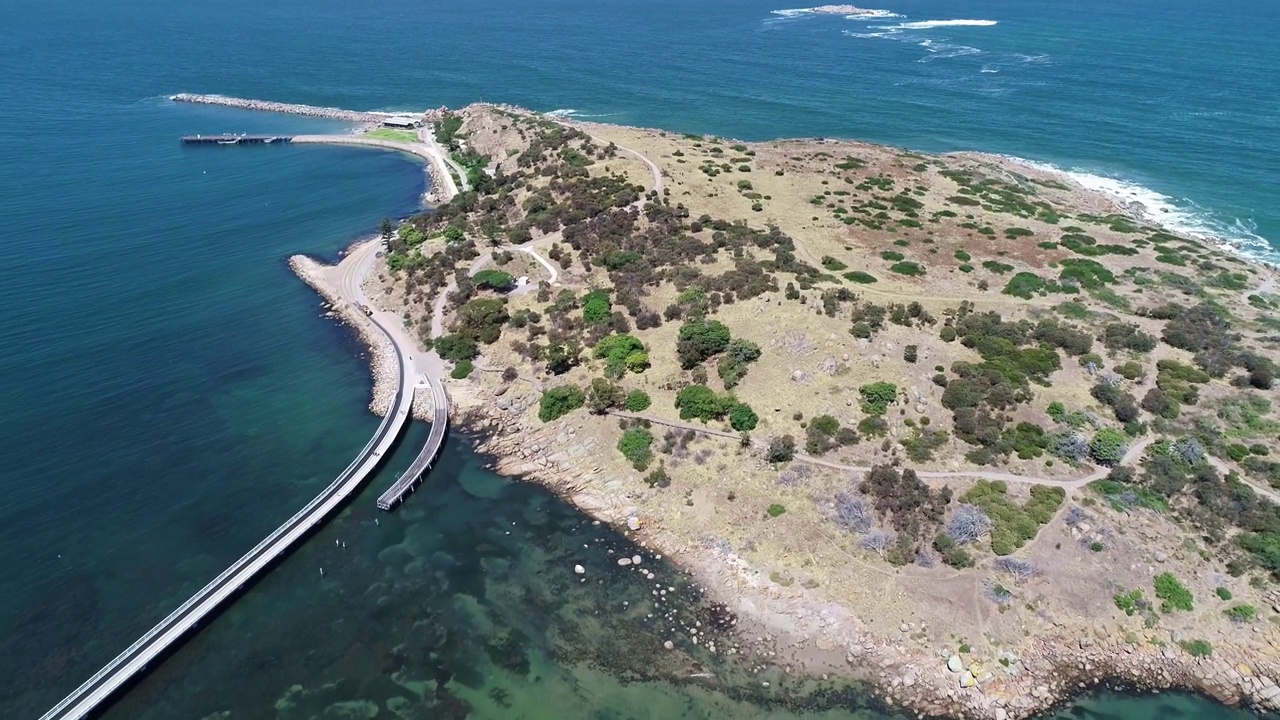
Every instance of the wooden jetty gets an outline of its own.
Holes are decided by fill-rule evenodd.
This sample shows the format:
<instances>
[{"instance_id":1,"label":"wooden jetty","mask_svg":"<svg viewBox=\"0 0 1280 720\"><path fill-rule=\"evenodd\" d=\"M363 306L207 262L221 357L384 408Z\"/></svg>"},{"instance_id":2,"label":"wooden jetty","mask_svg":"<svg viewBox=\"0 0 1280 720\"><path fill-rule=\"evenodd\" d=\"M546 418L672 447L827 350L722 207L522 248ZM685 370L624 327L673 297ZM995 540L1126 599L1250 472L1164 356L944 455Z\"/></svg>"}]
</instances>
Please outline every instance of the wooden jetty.
<instances>
[{"instance_id":1,"label":"wooden jetty","mask_svg":"<svg viewBox=\"0 0 1280 720\"><path fill-rule=\"evenodd\" d=\"M191 135L181 137L181 143L187 145L248 145L290 143L292 136L282 136L276 135L222 134L220 135Z\"/></svg>"}]
</instances>

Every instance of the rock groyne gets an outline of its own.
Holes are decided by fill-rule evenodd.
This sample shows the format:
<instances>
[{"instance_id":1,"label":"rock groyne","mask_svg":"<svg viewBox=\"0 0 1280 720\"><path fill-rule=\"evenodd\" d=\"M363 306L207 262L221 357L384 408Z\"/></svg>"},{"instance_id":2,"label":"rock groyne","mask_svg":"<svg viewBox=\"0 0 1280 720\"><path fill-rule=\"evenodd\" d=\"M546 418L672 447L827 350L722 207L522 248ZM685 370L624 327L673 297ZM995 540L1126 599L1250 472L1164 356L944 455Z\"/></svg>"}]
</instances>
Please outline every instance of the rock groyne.
<instances>
[{"instance_id":1,"label":"rock groyne","mask_svg":"<svg viewBox=\"0 0 1280 720\"><path fill-rule=\"evenodd\" d=\"M329 316L338 318L352 328L370 351L370 371L373 382L370 411L379 416L385 416L397 391L398 385L398 372L394 353L386 336L374 327L367 317L342 298L321 276L323 267L313 259L303 255L289 257L288 264L298 277L317 292L326 302ZM431 418L430 407L420 409L415 397L415 417L420 417L419 410L426 413L425 417Z\"/></svg>"},{"instance_id":2,"label":"rock groyne","mask_svg":"<svg viewBox=\"0 0 1280 720\"><path fill-rule=\"evenodd\" d=\"M394 113L383 112L364 112L331 107L323 107L240 98L220 95L206 95L182 93L170 97L171 101L199 104L215 105L250 110L291 114L305 116L357 122L379 122Z\"/></svg>"}]
</instances>

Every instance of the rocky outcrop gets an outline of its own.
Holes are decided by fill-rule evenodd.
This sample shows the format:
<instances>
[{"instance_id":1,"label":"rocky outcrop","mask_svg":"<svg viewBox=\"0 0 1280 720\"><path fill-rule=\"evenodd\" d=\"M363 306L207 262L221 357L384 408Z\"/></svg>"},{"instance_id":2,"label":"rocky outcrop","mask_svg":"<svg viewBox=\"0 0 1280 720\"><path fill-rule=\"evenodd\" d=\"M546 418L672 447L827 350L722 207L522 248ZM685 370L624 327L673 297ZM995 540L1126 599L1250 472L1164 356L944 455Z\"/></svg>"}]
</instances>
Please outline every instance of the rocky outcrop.
<instances>
[{"instance_id":1,"label":"rocky outcrop","mask_svg":"<svg viewBox=\"0 0 1280 720\"><path fill-rule=\"evenodd\" d=\"M1280 710L1280 665L1264 660L1280 656L1269 631L1260 628L1256 647L1238 647L1221 637L1211 657L1196 658L1176 646L1129 642L1124 633L1101 625L1083 634L1076 628L1060 625L1058 634L1039 637L1013 652L1007 650L988 660L976 661L970 656L932 656L921 648L908 647L866 631L853 618L832 622L840 613L793 598L785 600L794 632L776 632L770 625L767 599L732 579L734 559L705 548L678 547L664 541L660 529L644 525L629 504L616 502L606 489L588 481L595 471L576 449L590 453L586 438L574 433L571 423L542 424L529 421L525 410L536 402L536 395L516 386L485 394L469 404L463 423L485 433L478 449L495 457L496 470L544 484L599 520L611 523L628 536L638 536L692 573L711 595L730 603L740 620L739 633L755 635L765 643L741 642L747 661L767 664L780 661L788 649L803 646L843 659L843 674L869 681L873 692L886 704L925 715L996 720L1014 720L1030 717L1100 684L1114 683L1140 690L1184 689L1203 693L1227 704L1244 704L1263 710ZM813 674L825 670L800 666L788 669Z\"/></svg>"}]
</instances>

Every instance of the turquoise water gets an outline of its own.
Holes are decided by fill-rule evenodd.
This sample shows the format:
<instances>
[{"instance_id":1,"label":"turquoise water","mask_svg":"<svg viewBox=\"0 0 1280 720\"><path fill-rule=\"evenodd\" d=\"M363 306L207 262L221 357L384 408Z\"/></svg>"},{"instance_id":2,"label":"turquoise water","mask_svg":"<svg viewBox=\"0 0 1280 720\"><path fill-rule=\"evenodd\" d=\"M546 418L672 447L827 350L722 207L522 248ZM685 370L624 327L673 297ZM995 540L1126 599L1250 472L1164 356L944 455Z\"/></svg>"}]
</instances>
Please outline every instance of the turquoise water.
<instances>
[{"instance_id":1,"label":"turquoise water","mask_svg":"<svg viewBox=\"0 0 1280 720\"><path fill-rule=\"evenodd\" d=\"M1220 231L1255 254L1280 238L1280 211L1273 202L1277 124L1275 4L1252 0L1208 8L1188 0L1059 4L913 1L883 8L907 17L874 20L775 13L777 2L494 2L441 7L409 0L226 2L214 7L158 0L122 4L56 0L9 7L0 29L0 235L7 251L0 254L0 402L0 703L7 717L35 717L301 505L350 461L377 423L364 410L369 387L362 349L288 270L284 259L295 251L330 256L383 217L412 213L424 188L421 168L398 155L341 148L181 148L176 136L200 132L324 132L341 124L168 103L169 92L208 92L361 108L412 108L490 99L618 122L739 136L840 135L934 150L972 149L1011 154L1122 181L1182 227ZM444 678L438 704L464 697L480 717L515 716L551 699L577 703L581 716L628 717L636 686L664 699L653 717L781 716L824 708L813 688L795 689L805 702L786 708L726 666L715 689L631 675L635 668L608 657L651 638L636 624L621 646L605 632L569 632L591 621L614 590L593 585L571 595L553 583L570 537L618 543L536 488L508 484L473 467L474 456L456 443L429 491L372 533L367 496L126 698L113 716L196 717L234 705L237 717L264 717L295 683L311 693L301 707L393 696L405 687L385 679L394 665L407 685ZM522 648L533 671L500 671L503 653L475 655L465 638ZM335 537L361 556L321 586L313 584ZM1178 703L1188 717L1230 716L1179 698L1138 700L1123 718ZM545 523L510 537L478 519L508 517ZM477 523L457 544L440 534L457 517ZM957 19L989 22L926 28L912 22ZM403 658L397 645L432 648Z\"/></svg>"}]
</instances>

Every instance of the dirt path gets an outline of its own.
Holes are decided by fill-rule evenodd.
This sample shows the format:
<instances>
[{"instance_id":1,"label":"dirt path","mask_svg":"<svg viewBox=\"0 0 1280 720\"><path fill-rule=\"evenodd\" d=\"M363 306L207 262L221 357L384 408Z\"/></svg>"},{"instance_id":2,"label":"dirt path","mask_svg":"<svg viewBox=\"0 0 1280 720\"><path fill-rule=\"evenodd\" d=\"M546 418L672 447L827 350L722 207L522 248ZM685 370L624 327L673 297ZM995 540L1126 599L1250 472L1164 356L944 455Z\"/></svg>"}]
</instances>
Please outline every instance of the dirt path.
<instances>
[{"instance_id":1,"label":"dirt path","mask_svg":"<svg viewBox=\"0 0 1280 720\"><path fill-rule=\"evenodd\" d=\"M555 265L538 253L538 249L562 240L562 231L556 231L510 248L528 254L546 270L549 276L549 282L554 285L559 281L559 271ZM444 314L448 295L456 289L456 283L451 282L438 294L433 305L431 332L433 338L440 337L443 333ZM637 158L649 168L654 188L660 195L664 186L661 169L656 163L637 151L614 143L619 150ZM493 249L477 258L468 269L468 275L473 277L493 260ZM641 210L646 202L642 197L627 208ZM592 136L595 141L607 145L608 141Z\"/></svg>"},{"instance_id":2,"label":"dirt path","mask_svg":"<svg viewBox=\"0 0 1280 720\"><path fill-rule=\"evenodd\" d=\"M1074 490L1107 476L1109 468L1102 467L1080 478L1069 480L1020 475L1006 472L980 470L958 471L938 471L916 470L917 476L926 479L947 479L974 478L1026 484L1062 487L1067 490ZM740 442L741 434L712 429L701 425L643 414L618 411L609 413L616 416L643 420L659 425L692 431L706 435ZM873 466L849 465L821 459L804 453L797 453L793 459L809 464L849 472L869 472ZM1135 444L1126 453L1120 464L1129 464L1139 459L1155 438L1147 437ZM753 440L753 447L765 448L764 442Z\"/></svg>"}]
</instances>

